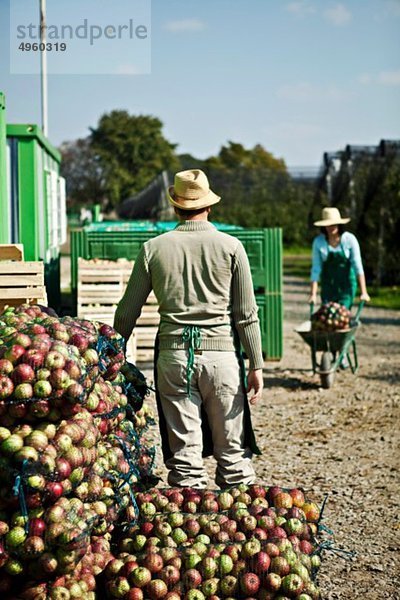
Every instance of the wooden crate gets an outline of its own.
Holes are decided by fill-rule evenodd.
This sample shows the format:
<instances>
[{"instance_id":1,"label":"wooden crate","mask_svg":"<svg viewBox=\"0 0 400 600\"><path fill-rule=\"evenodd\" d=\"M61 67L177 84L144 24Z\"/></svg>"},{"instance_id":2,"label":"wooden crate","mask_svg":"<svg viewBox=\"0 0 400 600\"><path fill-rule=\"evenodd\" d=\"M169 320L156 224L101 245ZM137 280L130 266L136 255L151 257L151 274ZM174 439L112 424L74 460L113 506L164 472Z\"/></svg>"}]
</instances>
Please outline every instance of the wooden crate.
<instances>
[{"instance_id":1,"label":"wooden crate","mask_svg":"<svg viewBox=\"0 0 400 600\"><path fill-rule=\"evenodd\" d=\"M86 260L78 257L77 313L78 317L102 322L111 325L113 324L116 307L123 294L133 266L132 261ZM127 356L129 360L136 362L136 339L132 335L127 345Z\"/></svg>"},{"instance_id":2,"label":"wooden crate","mask_svg":"<svg viewBox=\"0 0 400 600\"><path fill-rule=\"evenodd\" d=\"M24 261L24 249L23 244L0 244L0 260L9 260Z\"/></svg>"},{"instance_id":3,"label":"wooden crate","mask_svg":"<svg viewBox=\"0 0 400 600\"><path fill-rule=\"evenodd\" d=\"M152 291L142 309L141 314L137 321L135 329L132 335L135 337L136 351L136 362L152 362L154 357L154 348L155 340L159 325L160 317L158 310L158 301ZM132 266L129 272L123 271L123 277L124 291L129 280L132 268L134 263L132 261Z\"/></svg>"},{"instance_id":4,"label":"wooden crate","mask_svg":"<svg viewBox=\"0 0 400 600\"><path fill-rule=\"evenodd\" d=\"M35 304L36 302L47 306L47 298L46 289L44 283L44 266L42 262L36 261L16 261L0 260L0 311L3 311L6 306L17 306L23 303Z\"/></svg>"},{"instance_id":5,"label":"wooden crate","mask_svg":"<svg viewBox=\"0 0 400 600\"><path fill-rule=\"evenodd\" d=\"M153 292L151 292L143 308L140 316L137 322L134 332L136 336L137 356L137 362L152 362L154 357L154 350L155 340L159 325L160 319L157 300Z\"/></svg>"},{"instance_id":6,"label":"wooden crate","mask_svg":"<svg viewBox=\"0 0 400 600\"><path fill-rule=\"evenodd\" d=\"M78 318L86 318L103 322L112 325L116 308L126 288L134 263L126 260L113 261L105 260L86 260L79 257L78 262L77 311ZM153 361L154 343L160 319L158 311L158 303L152 291L143 308L134 331L127 345L127 358L134 362L149 362Z\"/></svg>"}]
</instances>

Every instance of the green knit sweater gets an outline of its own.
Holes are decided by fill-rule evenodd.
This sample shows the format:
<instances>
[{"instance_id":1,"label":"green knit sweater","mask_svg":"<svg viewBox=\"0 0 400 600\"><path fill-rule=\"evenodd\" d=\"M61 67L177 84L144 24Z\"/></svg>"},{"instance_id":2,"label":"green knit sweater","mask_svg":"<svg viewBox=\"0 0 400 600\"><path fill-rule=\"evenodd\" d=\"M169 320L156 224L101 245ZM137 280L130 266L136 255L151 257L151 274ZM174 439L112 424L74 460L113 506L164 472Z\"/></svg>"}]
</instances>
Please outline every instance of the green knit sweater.
<instances>
[{"instance_id":1,"label":"green knit sweater","mask_svg":"<svg viewBox=\"0 0 400 600\"><path fill-rule=\"evenodd\" d=\"M219 231L210 222L202 220L188 220L180 224L173 230L145 242L137 258L124 295L116 310L114 327L125 339L129 338L149 294L153 289L159 305L160 321L160 349L166 348L185 349L188 343L182 340L183 328L187 325L198 325L201 333L201 350L234 350L232 323L236 328L243 348L249 359L250 368L263 368L260 329L248 258L241 242L235 238Z\"/></svg>"}]
</instances>

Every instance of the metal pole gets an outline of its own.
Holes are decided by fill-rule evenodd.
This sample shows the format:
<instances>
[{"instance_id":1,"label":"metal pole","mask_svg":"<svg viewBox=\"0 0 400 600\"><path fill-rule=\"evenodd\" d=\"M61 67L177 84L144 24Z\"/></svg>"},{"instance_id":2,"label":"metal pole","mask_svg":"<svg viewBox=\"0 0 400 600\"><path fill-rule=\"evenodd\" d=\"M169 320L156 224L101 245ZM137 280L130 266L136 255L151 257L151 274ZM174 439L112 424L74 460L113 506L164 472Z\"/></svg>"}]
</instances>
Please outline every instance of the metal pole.
<instances>
[{"instance_id":1,"label":"metal pole","mask_svg":"<svg viewBox=\"0 0 400 600\"><path fill-rule=\"evenodd\" d=\"M46 39L46 0L40 0L40 40L41 44L44 44L44 49L40 51L41 63L41 106L42 128L44 135L48 137L48 101L47 78L47 62Z\"/></svg>"}]
</instances>

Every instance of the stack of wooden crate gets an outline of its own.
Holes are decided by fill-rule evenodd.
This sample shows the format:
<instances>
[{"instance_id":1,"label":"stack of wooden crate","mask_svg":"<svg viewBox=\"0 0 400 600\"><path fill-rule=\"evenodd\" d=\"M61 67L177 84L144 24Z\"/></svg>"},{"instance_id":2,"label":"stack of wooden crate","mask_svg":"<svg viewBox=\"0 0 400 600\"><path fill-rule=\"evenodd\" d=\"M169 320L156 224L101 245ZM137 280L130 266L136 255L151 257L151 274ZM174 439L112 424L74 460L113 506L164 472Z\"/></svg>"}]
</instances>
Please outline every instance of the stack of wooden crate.
<instances>
[{"instance_id":1,"label":"stack of wooden crate","mask_svg":"<svg viewBox=\"0 0 400 600\"><path fill-rule=\"evenodd\" d=\"M116 261L99 259L87 260L79 257L78 262L77 311L77 317L100 321L112 325L116 308L126 288L134 263L128 260L120 259ZM127 358L134 362L149 362L153 361L154 344L159 322L158 305L155 296L151 293L142 311L133 334L128 342L127 349Z\"/></svg>"},{"instance_id":2,"label":"stack of wooden crate","mask_svg":"<svg viewBox=\"0 0 400 600\"><path fill-rule=\"evenodd\" d=\"M37 261L23 261L23 246L17 244L13 245L6 245L0 245L0 312L2 312L6 306L17 306L23 303L28 303L30 304L39 303L43 305L47 305L47 298L46 289L44 283L44 266L43 262Z\"/></svg>"}]
</instances>

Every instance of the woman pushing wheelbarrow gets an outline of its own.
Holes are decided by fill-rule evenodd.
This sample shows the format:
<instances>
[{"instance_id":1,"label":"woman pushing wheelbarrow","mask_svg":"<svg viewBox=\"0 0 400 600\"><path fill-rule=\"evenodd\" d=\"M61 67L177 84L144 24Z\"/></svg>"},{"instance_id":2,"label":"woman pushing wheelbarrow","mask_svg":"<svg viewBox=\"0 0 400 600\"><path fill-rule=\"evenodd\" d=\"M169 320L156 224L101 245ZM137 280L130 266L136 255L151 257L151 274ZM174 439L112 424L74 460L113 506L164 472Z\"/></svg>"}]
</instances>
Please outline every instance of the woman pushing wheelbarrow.
<instances>
[{"instance_id":1,"label":"woman pushing wheelbarrow","mask_svg":"<svg viewBox=\"0 0 400 600\"><path fill-rule=\"evenodd\" d=\"M323 387L329 387L333 384L334 373L339 364L343 367L350 366L353 373L358 369L356 346L354 337L359 323L359 317L364 303L370 300L367 290L358 240L353 234L344 230L344 225L349 222L350 218L342 218L338 209L333 207L329 207L322 210L322 219L313 224L321 229L321 233L314 239L312 249L311 290L309 302L312 316L317 299L318 283L320 282L322 304L336 303L350 310L353 304L357 291L357 282L360 289L360 302L356 315L352 320L349 328L335 331L315 331L310 329L310 322L299 327L297 331L310 346L311 351L313 371L319 373ZM320 364L318 364L316 354L319 350L323 352ZM353 351L353 361L350 355L351 347Z\"/></svg>"},{"instance_id":2,"label":"woman pushing wheelbarrow","mask_svg":"<svg viewBox=\"0 0 400 600\"><path fill-rule=\"evenodd\" d=\"M369 302L370 298L367 291L359 244L355 235L344 230L344 225L349 222L351 218L342 218L338 208L323 208L321 220L314 222L314 225L321 228L321 233L314 239L312 249L311 291L310 304L316 304L319 279L321 287L321 299L323 304L333 301L345 306L349 309L352 307L357 290L357 279L360 290L360 300Z\"/></svg>"}]
</instances>

